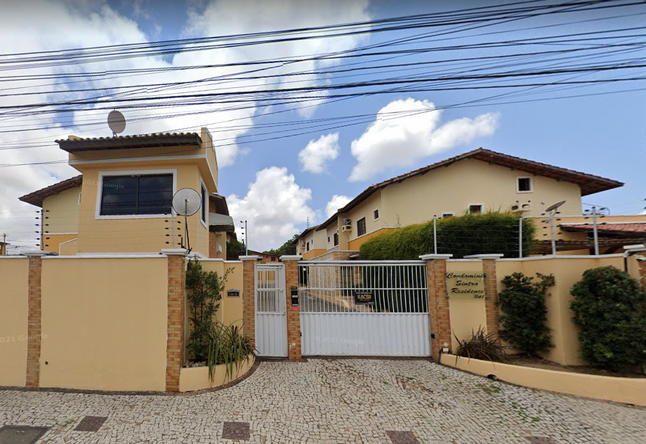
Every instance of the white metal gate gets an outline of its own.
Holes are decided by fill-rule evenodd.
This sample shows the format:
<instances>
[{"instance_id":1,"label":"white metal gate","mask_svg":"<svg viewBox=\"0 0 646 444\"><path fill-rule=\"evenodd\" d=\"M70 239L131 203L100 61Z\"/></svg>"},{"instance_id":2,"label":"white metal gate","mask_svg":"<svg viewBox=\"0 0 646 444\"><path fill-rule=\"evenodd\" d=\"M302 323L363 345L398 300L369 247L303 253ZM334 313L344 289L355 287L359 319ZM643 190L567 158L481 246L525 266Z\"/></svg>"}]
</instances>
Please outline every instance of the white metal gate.
<instances>
[{"instance_id":1,"label":"white metal gate","mask_svg":"<svg viewBox=\"0 0 646 444\"><path fill-rule=\"evenodd\" d=\"M286 357L288 353L286 305L284 264L255 264L255 330L256 346L259 356L276 357Z\"/></svg>"},{"instance_id":2,"label":"white metal gate","mask_svg":"<svg viewBox=\"0 0 646 444\"><path fill-rule=\"evenodd\" d=\"M299 264L299 287L302 340L302 354L310 356L324 355L415 356L431 356L430 325L426 273L426 264L422 261L398 261L394 262L374 261L304 261Z\"/></svg>"}]
</instances>

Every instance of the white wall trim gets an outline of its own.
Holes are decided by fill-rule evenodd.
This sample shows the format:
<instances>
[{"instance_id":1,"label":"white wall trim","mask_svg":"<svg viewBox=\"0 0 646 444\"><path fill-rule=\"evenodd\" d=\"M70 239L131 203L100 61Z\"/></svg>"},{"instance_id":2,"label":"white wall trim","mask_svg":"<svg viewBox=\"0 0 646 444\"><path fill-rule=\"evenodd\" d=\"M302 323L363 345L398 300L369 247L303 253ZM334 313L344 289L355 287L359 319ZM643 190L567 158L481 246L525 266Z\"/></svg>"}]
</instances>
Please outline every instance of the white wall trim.
<instances>
[{"instance_id":1,"label":"white wall trim","mask_svg":"<svg viewBox=\"0 0 646 444\"><path fill-rule=\"evenodd\" d=\"M145 175L164 174L172 174L173 178L173 196L177 191L177 169L143 169L141 170L105 171L100 171L98 174L98 181L96 202L95 215L95 220L128 219L145 219L169 217L172 215L166 214L122 215L100 215L103 186L103 178L107 176Z\"/></svg>"},{"instance_id":2,"label":"white wall trim","mask_svg":"<svg viewBox=\"0 0 646 444\"><path fill-rule=\"evenodd\" d=\"M534 261L541 260L564 259L595 259L618 258L624 258L623 252L618 254L598 255L550 255L533 257L515 258L502 258L496 261Z\"/></svg>"},{"instance_id":3,"label":"white wall trim","mask_svg":"<svg viewBox=\"0 0 646 444\"><path fill-rule=\"evenodd\" d=\"M61 246L69 243L78 241L78 236L77 238L71 239L67 241L63 242L62 241L59 245L58 253L60 256L61 252Z\"/></svg>"},{"instance_id":4,"label":"white wall trim","mask_svg":"<svg viewBox=\"0 0 646 444\"><path fill-rule=\"evenodd\" d=\"M534 189L533 187L534 185L532 176L517 176L516 179L516 190L517 194L529 194L533 193ZM522 179L529 179L530 187L531 188L527 191L520 191L519 186L519 180Z\"/></svg>"},{"instance_id":5,"label":"white wall trim","mask_svg":"<svg viewBox=\"0 0 646 444\"><path fill-rule=\"evenodd\" d=\"M47 232L42 234L45 236L54 235L78 235L78 232L67 232L53 233Z\"/></svg>"}]
</instances>

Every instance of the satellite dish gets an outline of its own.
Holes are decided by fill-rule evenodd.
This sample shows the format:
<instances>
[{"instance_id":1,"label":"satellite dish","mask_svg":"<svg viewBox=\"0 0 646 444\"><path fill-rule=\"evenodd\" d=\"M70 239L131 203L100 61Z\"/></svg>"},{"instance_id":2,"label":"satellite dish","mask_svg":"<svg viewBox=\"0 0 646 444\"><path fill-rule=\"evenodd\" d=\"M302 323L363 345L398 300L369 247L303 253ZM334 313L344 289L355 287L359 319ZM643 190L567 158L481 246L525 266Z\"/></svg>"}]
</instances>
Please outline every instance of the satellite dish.
<instances>
[{"instance_id":1,"label":"satellite dish","mask_svg":"<svg viewBox=\"0 0 646 444\"><path fill-rule=\"evenodd\" d=\"M124 131L126 127L126 122L125 118L122 113L116 110L114 110L109 113L108 118L108 124L113 133L113 136L116 137L120 133Z\"/></svg>"},{"instance_id":2,"label":"satellite dish","mask_svg":"<svg viewBox=\"0 0 646 444\"><path fill-rule=\"evenodd\" d=\"M179 215L184 216L185 220L184 224L186 244L185 246L182 239L182 247L187 249L190 253L191 252L189 233L187 221L187 217L192 215L198 212L202 204L200 195L196 190L189 188L184 188L177 191L173 197L172 202L173 210Z\"/></svg>"},{"instance_id":3,"label":"satellite dish","mask_svg":"<svg viewBox=\"0 0 646 444\"><path fill-rule=\"evenodd\" d=\"M201 199L199 194L196 190L189 188L184 188L177 191L173 197L172 202L173 208L177 214L184 216L190 216L196 213L201 207Z\"/></svg>"},{"instance_id":4,"label":"satellite dish","mask_svg":"<svg viewBox=\"0 0 646 444\"><path fill-rule=\"evenodd\" d=\"M558 202L548 207L545 211L546 212L554 211L555 210L562 206L566 201L564 200L559 202Z\"/></svg>"}]
</instances>

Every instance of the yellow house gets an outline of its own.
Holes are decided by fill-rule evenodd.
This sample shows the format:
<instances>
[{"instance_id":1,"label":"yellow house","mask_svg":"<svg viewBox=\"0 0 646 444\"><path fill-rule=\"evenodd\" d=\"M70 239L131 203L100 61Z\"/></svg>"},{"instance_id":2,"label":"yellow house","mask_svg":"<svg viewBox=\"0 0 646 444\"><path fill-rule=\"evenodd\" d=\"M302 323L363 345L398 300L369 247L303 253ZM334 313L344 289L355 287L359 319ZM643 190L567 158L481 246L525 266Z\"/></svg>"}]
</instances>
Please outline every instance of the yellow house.
<instances>
[{"instance_id":1,"label":"yellow house","mask_svg":"<svg viewBox=\"0 0 646 444\"><path fill-rule=\"evenodd\" d=\"M42 249L62 255L109 253L157 253L164 249L190 245L193 252L205 257L226 258L226 233L233 233L234 226L224 197L218 195L218 166L211 135L205 127L199 133L176 133L100 138L80 138L73 136L57 142L61 149L69 153L69 164L82 174L21 197L20 200L42 208ZM201 204L200 211L187 218L185 227L184 217L172 215L171 202L175 193L184 187L197 191ZM188 231L189 239L184 235Z\"/></svg>"},{"instance_id":2,"label":"yellow house","mask_svg":"<svg viewBox=\"0 0 646 444\"><path fill-rule=\"evenodd\" d=\"M364 242L377 235L403 226L430 221L435 217L440 218L491 211L517 212L524 217L540 216L550 205L562 201L566 201L559 209L560 213L568 215L582 215L582 196L623 186L621 182L479 148L475 150L441 161L370 186L320 225L305 230L297 239L297 253L308 259L316 257L325 258L344 259L343 251L357 251Z\"/></svg>"}]
</instances>

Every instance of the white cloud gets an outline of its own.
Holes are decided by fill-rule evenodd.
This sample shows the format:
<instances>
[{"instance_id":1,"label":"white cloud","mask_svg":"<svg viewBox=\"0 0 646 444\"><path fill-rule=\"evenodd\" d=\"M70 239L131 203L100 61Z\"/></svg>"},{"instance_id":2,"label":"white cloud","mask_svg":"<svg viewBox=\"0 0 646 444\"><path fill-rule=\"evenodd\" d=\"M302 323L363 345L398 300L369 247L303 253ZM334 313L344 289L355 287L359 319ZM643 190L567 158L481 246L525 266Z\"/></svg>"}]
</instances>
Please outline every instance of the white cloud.
<instances>
[{"instance_id":1,"label":"white cloud","mask_svg":"<svg viewBox=\"0 0 646 444\"><path fill-rule=\"evenodd\" d=\"M351 147L352 153L358 162L351 172L349 181L360 181L369 179L387 168L411 166L420 159L469 143L477 138L493 135L498 126L499 114L495 113L482 114L474 119L463 118L450 121L440 126L441 110L437 110L432 102L420 101L409 98L391 102L379 111L375 120L359 139L353 141Z\"/></svg>"},{"instance_id":2,"label":"white cloud","mask_svg":"<svg viewBox=\"0 0 646 444\"><path fill-rule=\"evenodd\" d=\"M328 218L332 216L339 209L343 207L353 199L349 197L344 195L338 195L334 194L331 199L326 205L326 217Z\"/></svg>"},{"instance_id":3,"label":"white cloud","mask_svg":"<svg viewBox=\"0 0 646 444\"><path fill-rule=\"evenodd\" d=\"M287 168L281 168L273 166L259 171L256 175L256 181L250 184L247 195L241 198L234 194L227 197L228 205L232 216L236 222L247 219L248 223L248 230L249 248L261 251L281 246L284 242L300 231L295 225L306 223L309 217L315 219L317 215L307 204L311 199L311 189L302 188L296 183L293 175L289 174Z\"/></svg>"},{"instance_id":4,"label":"white cloud","mask_svg":"<svg viewBox=\"0 0 646 444\"><path fill-rule=\"evenodd\" d=\"M303 171L308 171L317 174L322 174L326 169L326 162L337 158L339 154L339 146L338 142L339 132L321 136L318 140L311 140L305 148L298 155Z\"/></svg>"}]
</instances>

